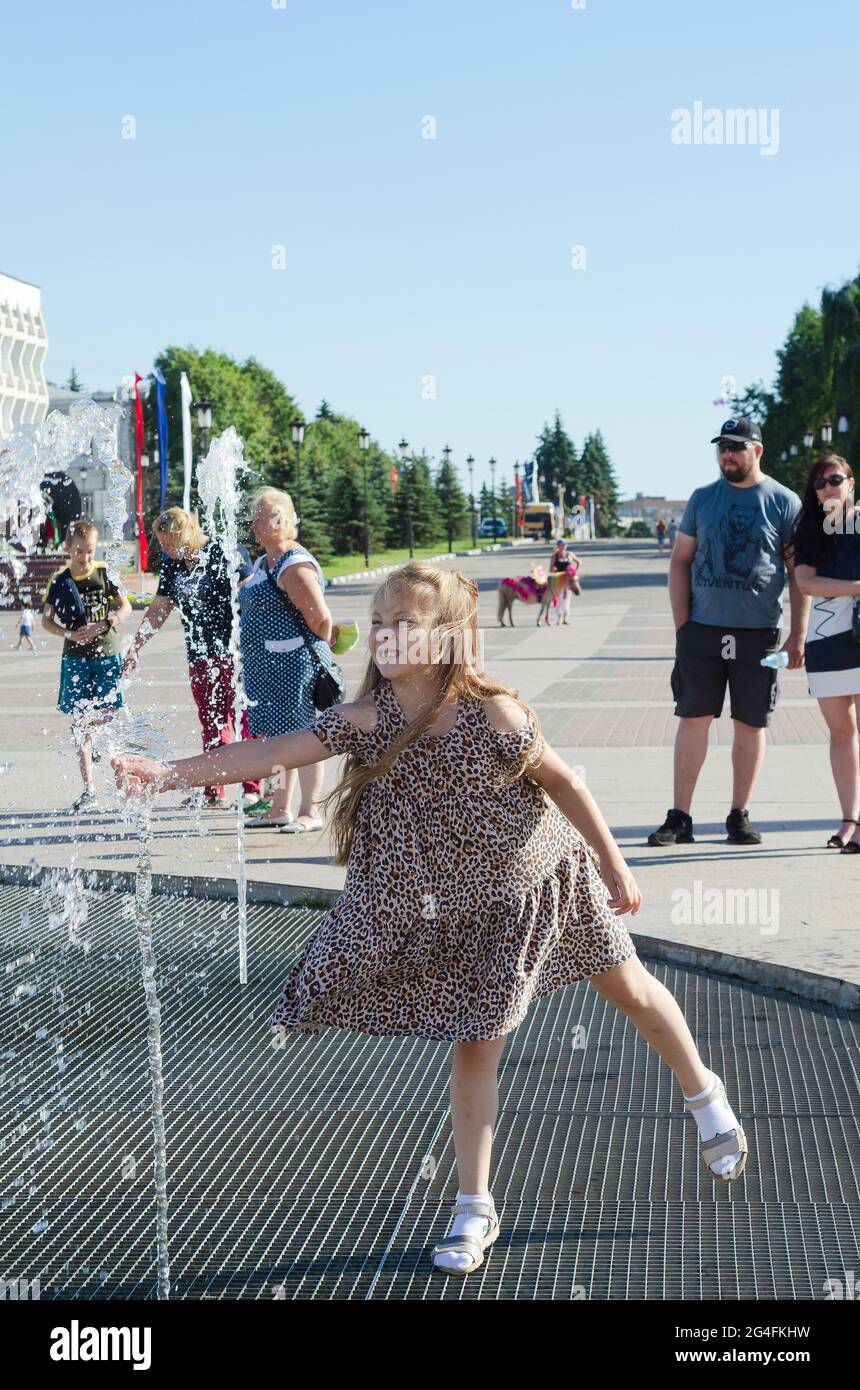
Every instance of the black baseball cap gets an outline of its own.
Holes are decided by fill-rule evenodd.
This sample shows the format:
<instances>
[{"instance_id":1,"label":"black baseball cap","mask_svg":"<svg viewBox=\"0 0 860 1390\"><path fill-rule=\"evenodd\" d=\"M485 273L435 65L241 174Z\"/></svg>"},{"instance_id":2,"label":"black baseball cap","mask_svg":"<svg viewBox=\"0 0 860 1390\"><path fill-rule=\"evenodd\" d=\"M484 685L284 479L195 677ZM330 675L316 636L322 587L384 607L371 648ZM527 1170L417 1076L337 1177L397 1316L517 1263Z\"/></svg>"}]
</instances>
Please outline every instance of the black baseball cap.
<instances>
[{"instance_id":1,"label":"black baseball cap","mask_svg":"<svg viewBox=\"0 0 860 1390\"><path fill-rule=\"evenodd\" d=\"M739 443L762 442L760 427L754 422L741 416L724 422L718 435L709 442L716 443L723 439L728 439Z\"/></svg>"}]
</instances>

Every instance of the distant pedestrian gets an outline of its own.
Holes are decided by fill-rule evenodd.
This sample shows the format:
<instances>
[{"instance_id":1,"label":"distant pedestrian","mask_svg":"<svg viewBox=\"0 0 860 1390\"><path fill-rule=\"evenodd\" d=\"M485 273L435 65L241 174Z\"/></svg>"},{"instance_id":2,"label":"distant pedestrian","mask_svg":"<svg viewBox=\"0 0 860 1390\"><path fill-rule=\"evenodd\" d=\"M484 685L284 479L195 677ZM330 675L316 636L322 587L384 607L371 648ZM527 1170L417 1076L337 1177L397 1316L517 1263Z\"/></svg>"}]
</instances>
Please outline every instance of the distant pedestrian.
<instances>
[{"instance_id":1,"label":"distant pedestrian","mask_svg":"<svg viewBox=\"0 0 860 1390\"><path fill-rule=\"evenodd\" d=\"M670 551L674 549L674 547L678 531L678 527L674 517L670 521L668 528L668 536Z\"/></svg>"},{"instance_id":2,"label":"distant pedestrian","mask_svg":"<svg viewBox=\"0 0 860 1390\"><path fill-rule=\"evenodd\" d=\"M765 475L759 466L763 451L759 426L746 419L731 419L714 440L721 477L690 495L669 565L669 593L676 630L676 653L671 682L679 724L674 754L674 803L661 827L647 838L651 846L693 842L692 796L707 754L710 723L721 715L727 684L731 697L733 798L726 824L728 841L743 845L760 844L762 835L749 823L748 805L765 753L765 731L778 697L778 671L761 665L762 658L778 649L786 569L790 585L791 631L784 647L792 670L803 665L804 638L809 602L798 591L791 560L783 558L801 503L796 494Z\"/></svg>"},{"instance_id":3,"label":"distant pedestrian","mask_svg":"<svg viewBox=\"0 0 860 1390\"><path fill-rule=\"evenodd\" d=\"M560 613L556 623L563 622L566 626L569 622L570 600L570 593L581 594L581 587L578 577L580 562L579 557L567 548L567 542L563 539L556 541L556 546L550 564L550 573L561 573L565 576L559 589Z\"/></svg>"},{"instance_id":4,"label":"distant pedestrian","mask_svg":"<svg viewBox=\"0 0 860 1390\"><path fill-rule=\"evenodd\" d=\"M664 552L666 536L666 524L661 518L657 523L655 528L658 545L658 552L661 556Z\"/></svg>"},{"instance_id":5,"label":"distant pedestrian","mask_svg":"<svg viewBox=\"0 0 860 1390\"><path fill-rule=\"evenodd\" d=\"M29 607L25 607L22 611L20 620L19 633L19 639L16 650L20 650L22 643L26 641L30 650L35 653L37 650L32 639L32 635L35 618L33 610Z\"/></svg>"},{"instance_id":6,"label":"distant pedestrian","mask_svg":"<svg viewBox=\"0 0 860 1390\"><path fill-rule=\"evenodd\" d=\"M793 552L798 589L811 598L806 654L809 693L816 698L830 734L830 762L841 806L842 821L837 832L828 839L827 846L851 854L860 854L860 752L858 748L858 725L860 721L860 634L857 615L860 602L860 512L855 505L855 479L845 459L833 453L818 458L811 468L793 538Z\"/></svg>"}]
</instances>

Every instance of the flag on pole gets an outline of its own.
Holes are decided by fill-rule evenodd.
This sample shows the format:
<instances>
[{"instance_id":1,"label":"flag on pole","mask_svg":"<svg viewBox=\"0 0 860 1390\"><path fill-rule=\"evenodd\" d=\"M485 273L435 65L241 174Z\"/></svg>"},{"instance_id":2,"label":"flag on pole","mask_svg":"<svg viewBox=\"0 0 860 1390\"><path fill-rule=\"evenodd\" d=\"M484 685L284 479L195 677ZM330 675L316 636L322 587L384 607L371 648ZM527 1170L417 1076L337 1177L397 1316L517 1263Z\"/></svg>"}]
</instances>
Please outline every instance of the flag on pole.
<instances>
[{"instance_id":1,"label":"flag on pole","mask_svg":"<svg viewBox=\"0 0 860 1390\"><path fill-rule=\"evenodd\" d=\"M522 528L523 522L523 502L522 483L519 473L516 474L516 499L517 521L518 527Z\"/></svg>"},{"instance_id":2,"label":"flag on pole","mask_svg":"<svg viewBox=\"0 0 860 1390\"><path fill-rule=\"evenodd\" d=\"M191 410L192 394L187 375L183 370L180 377L181 412L182 424L184 477L183 496L183 508L186 512L190 511L190 498L192 467L192 457Z\"/></svg>"},{"instance_id":3,"label":"flag on pole","mask_svg":"<svg viewBox=\"0 0 860 1390\"><path fill-rule=\"evenodd\" d=\"M156 384L157 424L159 447L160 475L160 511L165 510L167 486L168 464L168 424L166 404L166 381L161 370L156 367L154 373Z\"/></svg>"},{"instance_id":4,"label":"flag on pole","mask_svg":"<svg viewBox=\"0 0 860 1390\"><path fill-rule=\"evenodd\" d=\"M142 460L144 437L143 405L139 392L139 384L143 378L135 371L135 441L136 463L136 509L138 529L139 553L139 570L144 573L148 567L148 550L143 509L143 483Z\"/></svg>"},{"instance_id":5,"label":"flag on pole","mask_svg":"<svg viewBox=\"0 0 860 1390\"><path fill-rule=\"evenodd\" d=\"M392 495L395 496L398 478L398 471L395 463L392 463L391 472Z\"/></svg>"}]
</instances>

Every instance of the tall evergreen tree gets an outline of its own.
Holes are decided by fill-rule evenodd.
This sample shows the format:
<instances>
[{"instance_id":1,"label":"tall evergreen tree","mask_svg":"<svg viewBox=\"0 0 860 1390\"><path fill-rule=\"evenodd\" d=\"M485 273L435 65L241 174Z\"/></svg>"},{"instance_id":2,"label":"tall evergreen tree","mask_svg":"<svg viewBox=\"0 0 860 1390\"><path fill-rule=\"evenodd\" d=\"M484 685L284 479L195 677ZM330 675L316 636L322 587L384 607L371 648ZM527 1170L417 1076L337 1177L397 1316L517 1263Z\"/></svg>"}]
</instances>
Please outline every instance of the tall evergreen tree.
<instances>
[{"instance_id":1,"label":"tall evergreen tree","mask_svg":"<svg viewBox=\"0 0 860 1390\"><path fill-rule=\"evenodd\" d=\"M617 512L619 500L617 478L601 433L598 429L587 436L580 461L579 476L582 483L582 494L594 496L596 528L598 536L610 536L618 534L621 529Z\"/></svg>"},{"instance_id":2,"label":"tall evergreen tree","mask_svg":"<svg viewBox=\"0 0 860 1390\"><path fill-rule=\"evenodd\" d=\"M556 410L553 425L545 424L539 437L535 456L535 473L538 479L545 478L545 484L539 484L541 500L557 500L559 486L563 486L566 500L577 496L580 490L579 467L573 442L564 430L559 411Z\"/></svg>"},{"instance_id":3,"label":"tall evergreen tree","mask_svg":"<svg viewBox=\"0 0 860 1390\"><path fill-rule=\"evenodd\" d=\"M439 500L436 494L427 457L423 453L401 462L398 467L398 483L389 514L389 543L394 549L409 545L409 525L411 520L413 543L415 547L431 544L442 537L443 527Z\"/></svg>"}]
</instances>

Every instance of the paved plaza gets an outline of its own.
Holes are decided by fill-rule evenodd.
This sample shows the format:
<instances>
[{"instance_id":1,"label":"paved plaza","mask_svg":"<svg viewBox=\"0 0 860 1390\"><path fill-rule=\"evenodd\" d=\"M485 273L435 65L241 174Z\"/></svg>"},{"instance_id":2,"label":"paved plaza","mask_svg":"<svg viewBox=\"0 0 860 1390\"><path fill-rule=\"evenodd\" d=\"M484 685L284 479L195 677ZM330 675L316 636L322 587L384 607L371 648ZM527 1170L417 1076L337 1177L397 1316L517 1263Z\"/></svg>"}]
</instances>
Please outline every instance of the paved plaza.
<instances>
[{"instance_id":1,"label":"paved plaza","mask_svg":"<svg viewBox=\"0 0 860 1390\"><path fill-rule=\"evenodd\" d=\"M858 866L823 849L835 807L822 725L800 675L785 678L754 818L767 835L758 849L726 845L723 824L729 780L728 719L719 722L696 809L698 842L672 850L647 849L645 839L669 805L673 720L667 697L672 648L664 559L647 543L584 545L585 587L568 627L535 628L535 610L517 606L514 630L496 627L495 589L502 574L525 572L546 550L530 546L457 561L479 580L486 668L537 708L547 737L594 791L643 886L646 906L630 923L649 968L678 999L704 1057L730 1087L750 1143L750 1162L740 1182L720 1185L707 1176L671 1073L626 1020L584 981L538 1002L507 1044L499 1074L501 1106L492 1179L502 1233L480 1270L463 1282L433 1272L427 1251L446 1229L456 1177L449 1104L449 1045L412 1037L381 1038L332 1028L274 1049L266 1024L288 968L344 881L323 835L249 834L248 984L237 978L234 815L202 813L202 835L169 798L156 814L152 926L162 1019L171 1298L194 1300L401 1301L818 1300L857 1263L856 985L860 975L853 914ZM65 722L54 709L59 644L41 644L38 656L10 651L8 618L0 666L4 771L0 868L0 1020L8 1082L0 1112L0 1268L40 1287L42 1299L120 1300L156 1297L155 1222L146 1022L131 882L139 847L110 804L76 820L63 813L79 785ZM145 651L144 680L131 691L133 707L152 710L180 753L199 746L178 622L174 620ZM30 866L94 869L83 925L75 916L80 900L31 879ZM369 584L330 589L335 618L355 617L367 631ZM756 913L731 922L729 889L752 892ZM364 660L358 647L346 660L352 694Z\"/></svg>"}]
</instances>

